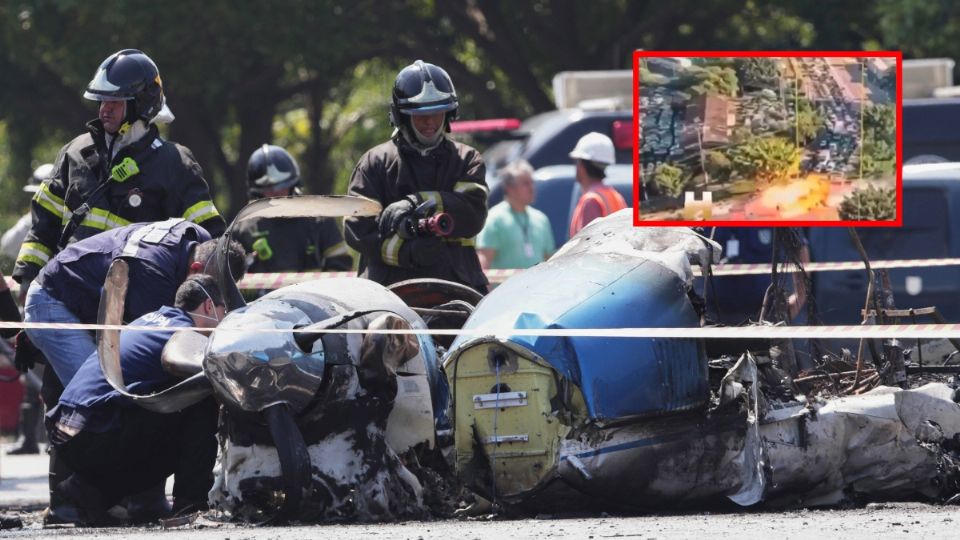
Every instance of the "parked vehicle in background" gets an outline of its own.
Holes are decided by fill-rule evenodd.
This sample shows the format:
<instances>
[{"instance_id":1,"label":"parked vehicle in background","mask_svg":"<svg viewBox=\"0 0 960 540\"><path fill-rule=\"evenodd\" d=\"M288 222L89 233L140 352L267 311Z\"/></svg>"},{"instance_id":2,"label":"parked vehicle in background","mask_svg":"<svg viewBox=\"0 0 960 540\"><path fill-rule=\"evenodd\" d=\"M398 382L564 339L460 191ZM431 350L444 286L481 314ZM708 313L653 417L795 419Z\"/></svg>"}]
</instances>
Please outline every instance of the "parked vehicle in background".
<instances>
[{"instance_id":1,"label":"parked vehicle in background","mask_svg":"<svg viewBox=\"0 0 960 540\"><path fill-rule=\"evenodd\" d=\"M569 238L569 227L574 208L582 193L579 185L575 180L575 167L571 165L556 165L542 168L535 171L534 175L536 198L532 206L545 213L550 221L553 234L558 247L564 244ZM622 195L629 206L633 206L633 166L617 164L607 167L604 184L615 188ZM491 190L487 203L491 207L503 199L502 186L496 185Z\"/></svg>"},{"instance_id":2,"label":"parked vehicle in background","mask_svg":"<svg viewBox=\"0 0 960 540\"><path fill-rule=\"evenodd\" d=\"M570 165L569 153L583 135L594 131L605 134L613 140L616 152L616 163L633 164L633 77L631 69L608 71L588 71L562 72L555 75L552 82L556 110L539 113L524 120L506 119L452 122L451 127L453 134L468 134L481 149L485 143L489 145L484 153L488 185L492 188L498 181L497 172L512 161L524 159L536 169L552 165Z\"/></svg>"},{"instance_id":3,"label":"parked vehicle in background","mask_svg":"<svg viewBox=\"0 0 960 540\"><path fill-rule=\"evenodd\" d=\"M581 109L562 109L539 114L524 120L518 129L499 135L503 139L490 146L483 154L487 169L487 182L492 187L497 183L496 172L511 162L522 158L527 161L536 169L552 165L571 164L569 153L583 135L594 131L610 136L614 142L617 163L633 164L633 119L630 110L615 110L589 111ZM458 130L456 123L453 127L455 134Z\"/></svg>"},{"instance_id":4,"label":"parked vehicle in background","mask_svg":"<svg viewBox=\"0 0 960 540\"><path fill-rule=\"evenodd\" d=\"M902 121L903 137L903 164L915 164L960 161L960 132L957 128L960 123L960 98L929 98L929 99L904 100Z\"/></svg>"},{"instance_id":5,"label":"parked vehicle in background","mask_svg":"<svg viewBox=\"0 0 960 540\"><path fill-rule=\"evenodd\" d=\"M922 165L908 165L903 168L903 227L857 228L858 233L870 260L945 258L960 257L960 195L960 163L938 163ZM935 306L949 322L960 322L960 266L919 267L889 270L897 308L903 309ZM824 324L857 324L862 320L859 311L848 308L854 305L864 306L867 282L864 270L836 272L819 272L813 274L814 295ZM861 260L845 229L813 227L809 231L811 258L816 262Z\"/></svg>"}]
</instances>

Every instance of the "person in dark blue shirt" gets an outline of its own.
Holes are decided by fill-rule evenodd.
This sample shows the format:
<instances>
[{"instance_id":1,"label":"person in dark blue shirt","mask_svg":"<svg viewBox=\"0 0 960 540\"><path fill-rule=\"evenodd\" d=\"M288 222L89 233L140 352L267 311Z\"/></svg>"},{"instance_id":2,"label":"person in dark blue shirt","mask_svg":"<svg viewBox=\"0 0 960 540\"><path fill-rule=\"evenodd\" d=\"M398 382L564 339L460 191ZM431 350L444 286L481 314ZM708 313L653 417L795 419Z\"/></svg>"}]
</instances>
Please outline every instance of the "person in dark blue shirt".
<instances>
[{"instance_id":1,"label":"person in dark blue shirt","mask_svg":"<svg viewBox=\"0 0 960 540\"><path fill-rule=\"evenodd\" d=\"M172 305L178 287L188 276L204 270L215 256L217 244L203 227L182 219L175 218L160 222L134 224L109 230L71 244L51 258L30 285L24 309L26 322L96 324L100 297L111 263L118 258L124 259L129 265L129 282L124 320L129 321L166 305ZM81 329L29 329L24 331L33 344L42 352L48 363L42 382L41 397L48 410L56 405L63 389L71 380L85 359L95 351L94 333ZM51 503L45 521L51 523L72 523L75 511L60 504L55 486L70 473L52 448L50 460ZM245 268L245 256L242 246L233 241L227 257L234 279L241 279Z\"/></svg>"},{"instance_id":2,"label":"person in dark blue shirt","mask_svg":"<svg viewBox=\"0 0 960 540\"><path fill-rule=\"evenodd\" d=\"M134 404L112 387L103 374L98 353L94 352L82 365L64 391L58 405L46 415L52 443L74 473L59 486L60 493L80 510L80 522L91 524L104 523L105 510L125 497L139 493L175 475L173 511L205 507L207 494L212 485L212 471L216 455L216 427L218 408L211 396L176 413L165 414L148 411ZM225 309L220 290L212 277L201 273L188 279L179 287L173 307L164 306L135 320L132 325L158 327L160 331L121 331L119 350L122 373L128 393L149 394L170 387L179 380L165 371L161 363L161 352L173 333L167 329L175 327L213 328L224 317Z\"/></svg>"},{"instance_id":3,"label":"person in dark blue shirt","mask_svg":"<svg viewBox=\"0 0 960 540\"><path fill-rule=\"evenodd\" d=\"M72 244L60 252L45 265L27 293L25 308L25 322L96 323L100 294L112 261L123 257L129 264L129 287L126 302L125 320L130 320L173 302L176 289L190 275L203 271L215 255L217 242L200 226L182 219L172 219L165 221L146 224L135 224L110 230ZM80 365L95 349L93 334L84 330L60 329L27 329L27 336L44 354L63 386L70 382ZM233 242L229 258L230 267L235 279L240 280L245 270L245 256L242 246Z\"/></svg>"}]
</instances>

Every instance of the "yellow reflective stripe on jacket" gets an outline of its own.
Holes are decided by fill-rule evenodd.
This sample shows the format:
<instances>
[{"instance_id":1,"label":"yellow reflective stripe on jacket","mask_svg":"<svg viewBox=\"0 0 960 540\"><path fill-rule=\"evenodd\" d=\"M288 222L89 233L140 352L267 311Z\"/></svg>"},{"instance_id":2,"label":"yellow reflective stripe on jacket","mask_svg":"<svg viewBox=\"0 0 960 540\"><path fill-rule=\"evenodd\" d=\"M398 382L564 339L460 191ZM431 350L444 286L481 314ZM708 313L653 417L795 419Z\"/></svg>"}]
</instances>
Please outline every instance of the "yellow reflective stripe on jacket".
<instances>
[{"instance_id":1,"label":"yellow reflective stripe on jacket","mask_svg":"<svg viewBox=\"0 0 960 540\"><path fill-rule=\"evenodd\" d=\"M55 195L50 191L48 183L43 183L40 188L36 193L33 198L38 204L59 218L63 219L63 213L64 203L63 199Z\"/></svg>"},{"instance_id":2,"label":"yellow reflective stripe on jacket","mask_svg":"<svg viewBox=\"0 0 960 540\"><path fill-rule=\"evenodd\" d=\"M487 187L481 184L475 182L461 181L455 184L454 188L454 192L460 193L464 193L468 191L473 191L475 190L483 192L485 197L488 195L489 191Z\"/></svg>"},{"instance_id":3,"label":"yellow reflective stripe on jacket","mask_svg":"<svg viewBox=\"0 0 960 540\"><path fill-rule=\"evenodd\" d=\"M443 202L442 197L439 192L435 191L425 191L423 192L418 192L418 196L425 202L428 201L434 201L436 204L436 213L444 212Z\"/></svg>"},{"instance_id":4,"label":"yellow reflective stripe on jacket","mask_svg":"<svg viewBox=\"0 0 960 540\"><path fill-rule=\"evenodd\" d=\"M476 245L476 238L442 237L442 241L450 243L458 243L465 247L472 247Z\"/></svg>"},{"instance_id":5,"label":"yellow reflective stripe on jacket","mask_svg":"<svg viewBox=\"0 0 960 540\"><path fill-rule=\"evenodd\" d=\"M128 225L130 225L132 222L122 218L105 210L98 208L92 208L86 215L80 225L104 231Z\"/></svg>"},{"instance_id":6,"label":"yellow reflective stripe on jacket","mask_svg":"<svg viewBox=\"0 0 960 540\"><path fill-rule=\"evenodd\" d=\"M455 184L454 188L454 192L459 193L465 193L471 191L478 191L482 193L485 206L489 194L489 190L485 185L474 182L460 181Z\"/></svg>"},{"instance_id":7,"label":"yellow reflective stripe on jacket","mask_svg":"<svg viewBox=\"0 0 960 540\"><path fill-rule=\"evenodd\" d=\"M399 257L400 249L403 244L404 240L395 234L382 242L381 251L381 255L384 263L393 266L399 266L400 264Z\"/></svg>"},{"instance_id":8,"label":"yellow reflective stripe on jacket","mask_svg":"<svg viewBox=\"0 0 960 540\"><path fill-rule=\"evenodd\" d=\"M212 201L208 200L204 200L197 203L188 208L182 215L183 219L195 223L200 223L206 220L220 215Z\"/></svg>"},{"instance_id":9,"label":"yellow reflective stripe on jacket","mask_svg":"<svg viewBox=\"0 0 960 540\"><path fill-rule=\"evenodd\" d=\"M348 254L349 252L345 243L346 242L340 242L327 248L323 252L323 257L326 258Z\"/></svg>"},{"instance_id":10,"label":"yellow reflective stripe on jacket","mask_svg":"<svg viewBox=\"0 0 960 540\"><path fill-rule=\"evenodd\" d=\"M47 263L52 255L52 251L43 244L34 242L23 242L16 261L36 264L42 267Z\"/></svg>"}]
</instances>

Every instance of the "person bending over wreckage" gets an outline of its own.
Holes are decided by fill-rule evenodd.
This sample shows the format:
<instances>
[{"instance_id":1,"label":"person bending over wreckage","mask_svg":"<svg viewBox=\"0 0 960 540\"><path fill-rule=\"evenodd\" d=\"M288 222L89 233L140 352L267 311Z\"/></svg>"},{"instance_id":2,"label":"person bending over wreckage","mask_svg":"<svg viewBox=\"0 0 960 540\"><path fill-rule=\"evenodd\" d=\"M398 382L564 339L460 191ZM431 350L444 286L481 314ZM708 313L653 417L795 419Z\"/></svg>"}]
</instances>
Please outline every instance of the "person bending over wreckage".
<instances>
[{"instance_id":1,"label":"person bending over wreckage","mask_svg":"<svg viewBox=\"0 0 960 540\"><path fill-rule=\"evenodd\" d=\"M131 285L126 304L125 322L173 302L178 287L188 276L203 271L213 259L218 243L200 226L178 217L161 222L134 224L109 230L71 244L50 259L30 286L24 309L26 322L96 324L101 293L111 264L119 258L129 264ZM31 328L24 332L42 353L49 365L44 375L41 396L48 410L56 404L63 387L69 384L82 363L96 348L93 334L87 330L63 328ZM70 474L59 461L55 447L51 453L50 478L51 497L50 508L44 519L49 523L73 522L76 513L72 507L61 503L56 484ZM245 271L243 248L235 242L228 249L228 258L234 279L240 279ZM166 508L159 489L142 508L130 513L148 516L154 512L149 507Z\"/></svg>"},{"instance_id":2,"label":"person bending over wreckage","mask_svg":"<svg viewBox=\"0 0 960 540\"><path fill-rule=\"evenodd\" d=\"M58 404L47 416L51 442L66 462L75 472L60 484L61 496L79 510L80 524L100 525L108 522L107 510L124 497L142 492L173 474L175 478L173 513L206 509L208 492L212 484L212 471L217 452L216 431L218 408L212 396L178 412L167 414L152 412L135 405L111 386L101 368L99 354L95 351L83 363L65 389ZM161 354L175 327L213 328L226 314L220 290L212 276L200 274L189 278L178 288L173 306L164 306L133 321L132 326L158 327L155 331L123 331L120 336L120 360L127 391L143 395L167 387L179 381L161 365Z\"/></svg>"},{"instance_id":3,"label":"person bending over wreckage","mask_svg":"<svg viewBox=\"0 0 960 540\"><path fill-rule=\"evenodd\" d=\"M138 317L172 301L178 287L188 276L203 272L215 255L217 244L202 227L179 218L146 224L135 224L110 230L72 244L51 259L31 284L24 309L26 322L83 323L96 324L101 291L111 264L116 258L129 261L131 286L126 305L126 320ZM68 384L81 364L95 349L94 336L86 330L66 329L28 329L26 333L30 339L45 355L62 384ZM235 280L239 280L245 272L245 255L239 243L230 247L230 267Z\"/></svg>"},{"instance_id":4,"label":"person bending over wreckage","mask_svg":"<svg viewBox=\"0 0 960 540\"><path fill-rule=\"evenodd\" d=\"M283 287L246 304L225 264L233 226L243 222L244 216L295 215L307 211L329 216L339 213L379 214L380 206L365 200L311 196L258 200L239 214L220 241L210 268L215 269L225 305L230 311L208 337L182 331L168 341L162 355L166 366L188 378L166 388L131 385L121 355L121 330L105 329L100 334L99 357L106 382L137 407L160 413L181 411L212 395L220 405L218 466L215 468L213 485L205 484L210 505L232 519L260 522L346 520L366 521L423 518L432 502L425 497L422 481L436 481L436 475L419 467L424 457L442 463L436 450L436 426L446 426L447 390L437 366L437 349L428 333L384 333L385 330L427 329L426 321L403 298L428 297L429 310L434 305L470 303L457 295L467 296L473 306L480 295L466 287L451 282L416 283L411 291L400 286L392 291L370 279L326 278ZM125 302L132 300L136 261L118 261L111 264L101 300L100 323L112 326L124 320ZM102 508L124 492L139 486L107 484L96 486L95 480L79 474L64 487L73 501L85 497L92 483L110 499L83 509L83 520L97 521ZM102 464L83 461L88 457L86 442L101 444L101 438L85 435L69 462L84 473ZM199 478L192 488L174 491L177 499L188 501L200 495ZM139 449L135 430L129 437L123 431L109 436ZM68 435L77 430L70 417L52 419ZM144 472L141 484L170 472L172 468ZM450 296L456 300L430 305L434 296ZM122 471L104 471L115 479L125 477ZM137 410L126 413L134 417L145 414ZM372 333L345 332L370 329Z\"/></svg>"}]
</instances>

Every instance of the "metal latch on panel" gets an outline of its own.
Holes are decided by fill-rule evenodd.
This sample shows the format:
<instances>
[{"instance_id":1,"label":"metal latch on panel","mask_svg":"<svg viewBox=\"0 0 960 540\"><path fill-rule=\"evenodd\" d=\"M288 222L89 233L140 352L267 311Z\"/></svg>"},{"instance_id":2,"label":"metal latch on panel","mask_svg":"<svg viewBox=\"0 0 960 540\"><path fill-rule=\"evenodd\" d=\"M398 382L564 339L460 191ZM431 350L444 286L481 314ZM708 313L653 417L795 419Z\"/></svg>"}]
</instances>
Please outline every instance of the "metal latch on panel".
<instances>
[{"instance_id":1,"label":"metal latch on panel","mask_svg":"<svg viewBox=\"0 0 960 540\"><path fill-rule=\"evenodd\" d=\"M504 393L478 394L473 396L474 409L502 408L511 407L519 407L527 405L527 392L506 392Z\"/></svg>"},{"instance_id":2,"label":"metal latch on panel","mask_svg":"<svg viewBox=\"0 0 960 540\"><path fill-rule=\"evenodd\" d=\"M510 435L490 436L483 439L483 444L499 444L503 443L528 442L530 437L526 434L522 434L518 435Z\"/></svg>"}]
</instances>

